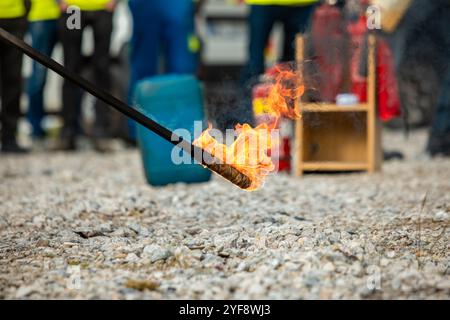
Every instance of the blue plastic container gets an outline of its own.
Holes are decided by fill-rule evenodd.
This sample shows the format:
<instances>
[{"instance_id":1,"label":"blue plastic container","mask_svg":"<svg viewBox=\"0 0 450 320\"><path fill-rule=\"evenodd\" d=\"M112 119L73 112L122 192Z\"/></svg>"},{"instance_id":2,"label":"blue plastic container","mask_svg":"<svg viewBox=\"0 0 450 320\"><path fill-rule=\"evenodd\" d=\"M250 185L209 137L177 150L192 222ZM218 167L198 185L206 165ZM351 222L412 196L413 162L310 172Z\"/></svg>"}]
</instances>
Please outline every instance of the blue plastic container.
<instances>
[{"instance_id":1,"label":"blue plastic container","mask_svg":"<svg viewBox=\"0 0 450 320\"><path fill-rule=\"evenodd\" d=\"M165 75L144 79L137 84L134 97L139 110L149 117L171 130L182 129L188 130L192 138L194 138L194 121L204 121L203 94L201 85L193 76L185 75ZM161 186L177 182L196 183L209 181L211 177L211 172L196 163L186 164L174 164L171 153L175 152L186 159L190 158L178 148L174 151L174 145L142 126L138 125L137 134L139 145L141 150L144 168L147 180L152 186Z\"/></svg>"}]
</instances>

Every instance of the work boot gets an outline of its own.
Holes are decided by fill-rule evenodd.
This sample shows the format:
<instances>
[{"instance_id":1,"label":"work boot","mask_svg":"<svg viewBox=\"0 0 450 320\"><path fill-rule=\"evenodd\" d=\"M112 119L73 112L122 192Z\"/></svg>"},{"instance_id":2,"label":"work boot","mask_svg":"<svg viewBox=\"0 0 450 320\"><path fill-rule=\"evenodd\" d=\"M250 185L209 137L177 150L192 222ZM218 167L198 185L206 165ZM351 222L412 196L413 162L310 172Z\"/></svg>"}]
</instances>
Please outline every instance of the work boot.
<instances>
[{"instance_id":1,"label":"work boot","mask_svg":"<svg viewBox=\"0 0 450 320\"><path fill-rule=\"evenodd\" d=\"M24 148L19 146L16 141L17 140L9 140L11 141L6 141L2 143L1 150L2 153L19 154L24 154L29 153L29 149Z\"/></svg>"},{"instance_id":2,"label":"work boot","mask_svg":"<svg viewBox=\"0 0 450 320\"><path fill-rule=\"evenodd\" d=\"M74 137L59 137L57 141L55 147L52 149L55 151L76 151L76 138Z\"/></svg>"},{"instance_id":3,"label":"work boot","mask_svg":"<svg viewBox=\"0 0 450 320\"><path fill-rule=\"evenodd\" d=\"M93 145L95 150L100 153L110 153L114 151L114 147L112 139L102 138L95 138L93 141Z\"/></svg>"},{"instance_id":4,"label":"work boot","mask_svg":"<svg viewBox=\"0 0 450 320\"><path fill-rule=\"evenodd\" d=\"M438 136L440 137L433 136L429 139L427 150L429 154L433 157L438 156L443 156L447 157L450 156L450 135L445 135L447 136Z\"/></svg>"},{"instance_id":5,"label":"work boot","mask_svg":"<svg viewBox=\"0 0 450 320\"><path fill-rule=\"evenodd\" d=\"M399 151L388 151L384 150L383 153L383 157L385 161L398 160L404 160L404 154Z\"/></svg>"}]
</instances>

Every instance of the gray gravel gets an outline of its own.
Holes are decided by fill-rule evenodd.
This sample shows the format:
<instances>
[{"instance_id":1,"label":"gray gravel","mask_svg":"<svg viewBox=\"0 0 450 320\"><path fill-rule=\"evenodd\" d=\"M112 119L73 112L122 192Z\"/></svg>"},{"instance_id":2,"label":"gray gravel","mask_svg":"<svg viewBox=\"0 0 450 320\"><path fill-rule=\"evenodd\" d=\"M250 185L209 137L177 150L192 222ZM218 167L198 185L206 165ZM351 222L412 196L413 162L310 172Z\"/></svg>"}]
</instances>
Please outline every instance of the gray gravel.
<instances>
[{"instance_id":1,"label":"gray gravel","mask_svg":"<svg viewBox=\"0 0 450 320\"><path fill-rule=\"evenodd\" d=\"M391 148L402 148L408 157L406 161L385 163L383 173L375 174L308 175L301 179L281 175L270 177L263 190L252 193L243 192L218 178L204 185L174 185L158 189L147 186L143 177L139 155L135 152L100 155L89 152L74 154L35 154L24 157L0 156L0 299L66 298L174 299L183 298L227 299L256 298L320 299L427 298L450 299L449 243L450 191L450 159L428 159L418 156L425 139L425 132L415 132L407 144L399 133L386 133L385 143Z\"/></svg>"}]
</instances>

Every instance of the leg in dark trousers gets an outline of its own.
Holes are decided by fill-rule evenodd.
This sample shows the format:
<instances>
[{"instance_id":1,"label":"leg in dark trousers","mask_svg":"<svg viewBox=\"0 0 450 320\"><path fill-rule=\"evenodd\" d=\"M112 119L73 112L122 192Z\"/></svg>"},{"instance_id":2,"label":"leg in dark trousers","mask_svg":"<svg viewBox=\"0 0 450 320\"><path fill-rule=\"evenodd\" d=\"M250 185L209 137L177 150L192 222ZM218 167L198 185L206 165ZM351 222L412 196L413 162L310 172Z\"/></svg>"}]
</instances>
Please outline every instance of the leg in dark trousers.
<instances>
[{"instance_id":1,"label":"leg in dark trousers","mask_svg":"<svg viewBox=\"0 0 450 320\"><path fill-rule=\"evenodd\" d=\"M47 76L47 68L35 61L32 62L32 73L28 81L27 91L29 100L29 104L27 116L32 128L32 137L43 137L45 133L42 127L42 120L44 116L44 92ZM29 31L32 41L33 47L39 51L49 56L51 56L58 39L58 20L44 20L31 22L29 26Z\"/></svg>"},{"instance_id":2,"label":"leg in dark trousers","mask_svg":"<svg viewBox=\"0 0 450 320\"><path fill-rule=\"evenodd\" d=\"M264 61L264 53L271 31L276 20L276 16L280 6L253 5L251 8L249 19L249 51L248 61L243 73L241 80L239 96L239 105L233 114L228 115L228 120L226 124L226 129L232 129L238 123L247 123L254 124L252 105L252 88L258 81L258 76L263 73L265 68Z\"/></svg>"},{"instance_id":3,"label":"leg in dark trousers","mask_svg":"<svg viewBox=\"0 0 450 320\"><path fill-rule=\"evenodd\" d=\"M310 18L313 11L314 5L307 5L309 6L287 7L283 8L283 10L280 14L280 19L283 23L284 33L283 54L281 60L285 62L295 61L295 39L297 34L301 33L305 33L308 27L310 22Z\"/></svg>"},{"instance_id":4,"label":"leg in dark trousers","mask_svg":"<svg viewBox=\"0 0 450 320\"><path fill-rule=\"evenodd\" d=\"M93 28L95 47L92 62L92 66L94 73L94 80L96 85L107 91L111 91L110 58L110 49L111 37L113 26L113 13L106 11L96 11L94 12L88 12L89 18L89 23ZM111 111L105 103L97 99L95 106L95 123L93 133L94 137L99 139L110 137L111 119Z\"/></svg>"},{"instance_id":5,"label":"leg in dark trousers","mask_svg":"<svg viewBox=\"0 0 450 320\"><path fill-rule=\"evenodd\" d=\"M433 156L440 154L450 156L450 68L446 71L446 76L442 86L441 93L439 97L437 106L435 110L435 114L431 129L427 148L429 153Z\"/></svg>"},{"instance_id":6,"label":"leg in dark trousers","mask_svg":"<svg viewBox=\"0 0 450 320\"><path fill-rule=\"evenodd\" d=\"M75 149L75 139L79 126L78 122L80 110L81 97L81 93L79 88L68 80L65 80L63 86L63 95L62 100L63 104L62 111L62 116L64 123L61 138L62 142L61 149ZM81 29L67 29L66 22L68 17L67 15L63 15L60 20L60 38L62 42L64 51L64 63L66 67L72 71L81 72L82 64L82 34L85 27L85 19L84 14L81 15Z\"/></svg>"},{"instance_id":7,"label":"leg in dark trousers","mask_svg":"<svg viewBox=\"0 0 450 320\"><path fill-rule=\"evenodd\" d=\"M1 99L2 103L1 114L2 136L1 134L2 151L20 151L16 143L16 136L17 126L20 114L20 101L22 90L22 60L23 56L20 51L4 43L0 43L0 67ZM26 30L27 21L23 18L17 18L15 19L0 19L0 27L11 33L19 38L23 38Z\"/></svg>"},{"instance_id":8,"label":"leg in dark trousers","mask_svg":"<svg viewBox=\"0 0 450 320\"><path fill-rule=\"evenodd\" d=\"M264 63L264 51L268 42L269 36L274 24L279 7L275 6L256 5L251 7L251 10L249 18L249 36L250 40L249 47L249 55L247 65L244 71L243 80L244 84L246 84L257 76L263 73L265 68Z\"/></svg>"},{"instance_id":9,"label":"leg in dark trousers","mask_svg":"<svg viewBox=\"0 0 450 320\"><path fill-rule=\"evenodd\" d=\"M303 6L275 6L255 5L251 7L251 12L249 18L249 32L250 40L248 61L241 83L241 104L243 108L239 114L240 119L238 120L253 123L252 108L252 89L254 85L258 83L258 76L264 73L265 69L264 58L264 53L273 25L278 21L283 23L285 40L284 41L282 61L295 61L295 50L294 46L296 33L305 32L309 23L311 14L314 7L313 5Z\"/></svg>"}]
</instances>

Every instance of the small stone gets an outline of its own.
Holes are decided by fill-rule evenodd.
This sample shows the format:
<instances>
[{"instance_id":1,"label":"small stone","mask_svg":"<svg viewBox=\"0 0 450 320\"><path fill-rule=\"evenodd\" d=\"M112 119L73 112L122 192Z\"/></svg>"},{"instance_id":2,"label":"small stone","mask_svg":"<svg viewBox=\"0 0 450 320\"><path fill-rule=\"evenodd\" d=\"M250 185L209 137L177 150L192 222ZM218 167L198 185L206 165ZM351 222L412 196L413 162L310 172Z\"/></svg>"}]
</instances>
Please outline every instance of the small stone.
<instances>
[{"instance_id":1,"label":"small stone","mask_svg":"<svg viewBox=\"0 0 450 320\"><path fill-rule=\"evenodd\" d=\"M46 217L43 215L37 215L39 216L35 216L32 221L33 224L39 227L43 227L44 226L46 221Z\"/></svg>"},{"instance_id":2,"label":"small stone","mask_svg":"<svg viewBox=\"0 0 450 320\"><path fill-rule=\"evenodd\" d=\"M156 244L151 244L153 245L148 245L144 247L143 252L143 257L147 258L149 259L151 263L156 263L155 262L168 259L169 257L173 255L171 251Z\"/></svg>"},{"instance_id":3,"label":"small stone","mask_svg":"<svg viewBox=\"0 0 450 320\"><path fill-rule=\"evenodd\" d=\"M370 288L368 287L370 286L365 285L358 289L358 291L357 291L362 298L367 298L369 297L375 293L375 290Z\"/></svg>"},{"instance_id":4,"label":"small stone","mask_svg":"<svg viewBox=\"0 0 450 320\"><path fill-rule=\"evenodd\" d=\"M434 219L435 221L444 222L442 221L447 221L449 217L447 216L449 216L447 212L443 211L439 211L435 214Z\"/></svg>"},{"instance_id":5,"label":"small stone","mask_svg":"<svg viewBox=\"0 0 450 320\"><path fill-rule=\"evenodd\" d=\"M109 233L113 231L112 224L110 223L106 223L99 225L99 227L98 228L100 232L105 233Z\"/></svg>"},{"instance_id":6,"label":"small stone","mask_svg":"<svg viewBox=\"0 0 450 320\"><path fill-rule=\"evenodd\" d=\"M208 253L206 254L205 254L203 259L202 262L203 265L208 268L219 268L223 266L223 264L224 260L222 258L212 254Z\"/></svg>"},{"instance_id":7,"label":"small stone","mask_svg":"<svg viewBox=\"0 0 450 320\"><path fill-rule=\"evenodd\" d=\"M78 245L78 243L70 242L64 242L63 245L63 247L68 248L70 248Z\"/></svg>"},{"instance_id":8,"label":"small stone","mask_svg":"<svg viewBox=\"0 0 450 320\"><path fill-rule=\"evenodd\" d=\"M383 267L385 267L389 265L390 261L389 259L385 258L381 258L380 261L380 265Z\"/></svg>"},{"instance_id":9,"label":"small stone","mask_svg":"<svg viewBox=\"0 0 450 320\"><path fill-rule=\"evenodd\" d=\"M444 279L446 280L439 281L436 286L437 289L449 291L450 289L450 279Z\"/></svg>"},{"instance_id":10,"label":"small stone","mask_svg":"<svg viewBox=\"0 0 450 320\"><path fill-rule=\"evenodd\" d=\"M333 263L329 262L327 263L323 266L323 270L327 272L334 272L336 268L335 267Z\"/></svg>"},{"instance_id":11,"label":"small stone","mask_svg":"<svg viewBox=\"0 0 450 320\"><path fill-rule=\"evenodd\" d=\"M160 287L160 283L150 280L138 280L130 279L125 283L125 287L132 289L134 289L140 291L148 290L152 291L156 290Z\"/></svg>"},{"instance_id":12,"label":"small stone","mask_svg":"<svg viewBox=\"0 0 450 320\"><path fill-rule=\"evenodd\" d=\"M133 236L137 235L136 234L136 232L128 228L125 228L121 227L117 229L108 235L112 236L110 237L120 237L125 238Z\"/></svg>"},{"instance_id":13,"label":"small stone","mask_svg":"<svg viewBox=\"0 0 450 320\"><path fill-rule=\"evenodd\" d=\"M87 239L100 236L104 236L104 234L99 230L98 230L91 228L78 228L80 229L76 229L73 231L84 239Z\"/></svg>"},{"instance_id":14,"label":"small stone","mask_svg":"<svg viewBox=\"0 0 450 320\"><path fill-rule=\"evenodd\" d=\"M117 259L121 260L126 258L127 256L127 254L123 252L119 252L115 254L114 258Z\"/></svg>"},{"instance_id":15,"label":"small stone","mask_svg":"<svg viewBox=\"0 0 450 320\"><path fill-rule=\"evenodd\" d=\"M227 258L230 257L230 253L225 251L222 251L218 253L219 256L223 258Z\"/></svg>"},{"instance_id":16,"label":"small stone","mask_svg":"<svg viewBox=\"0 0 450 320\"><path fill-rule=\"evenodd\" d=\"M191 252L191 256L196 259L199 260L201 260L203 255L202 251L200 250L192 250Z\"/></svg>"},{"instance_id":17,"label":"small stone","mask_svg":"<svg viewBox=\"0 0 450 320\"><path fill-rule=\"evenodd\" d=\"M16 298L18 299L21 299L26 297L37 291L37 288L34 286L22 286L17 290L16 294Z\"/></svg>"},{"instance_id":18,"label":"small stone","mask_svg":"<svg viewBox=\"0 0 450 320\"><path fill-rule=\"evenodd\" d=\"M45 239L41 239L37 241L36 246L39 247L48 247L50 243L49 240Z\"/></svg>"},{"instance_id":19,"label":"small stone","mask_svg":"<svg viewBox=\"0 0 450 320\"><path fill-rule=\"evenodd\" d=\"M396 256L396 252L392 250L390 251L386 254L388 258L392 259Z\"/></svg>"},{"instance_id":20,"label":"small stone","mask_svg":"<svg viewBox=\"0 0 450 320\"><path fill-rule=\"evenodd\" d=\"M139 261L139 257L134 253L130 253L126 256L125 261L130 262L135 262Z\"/></svg>"}]
</instances>

